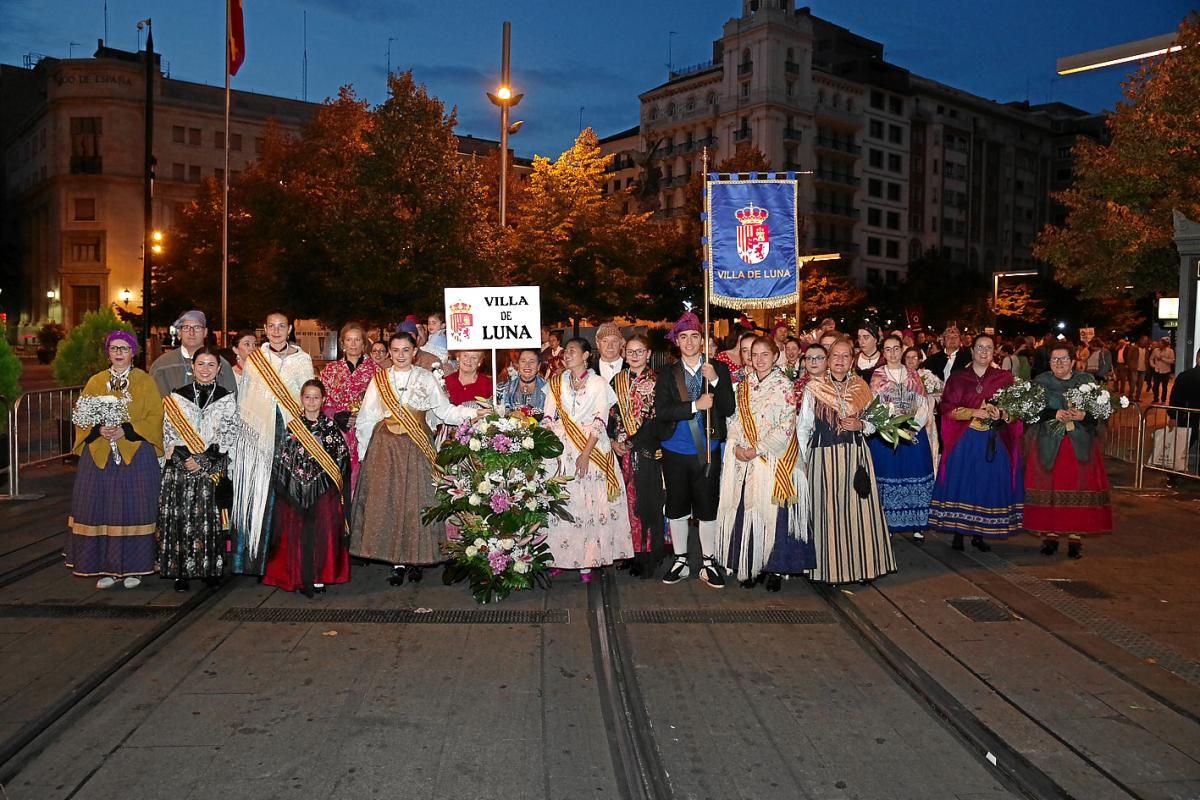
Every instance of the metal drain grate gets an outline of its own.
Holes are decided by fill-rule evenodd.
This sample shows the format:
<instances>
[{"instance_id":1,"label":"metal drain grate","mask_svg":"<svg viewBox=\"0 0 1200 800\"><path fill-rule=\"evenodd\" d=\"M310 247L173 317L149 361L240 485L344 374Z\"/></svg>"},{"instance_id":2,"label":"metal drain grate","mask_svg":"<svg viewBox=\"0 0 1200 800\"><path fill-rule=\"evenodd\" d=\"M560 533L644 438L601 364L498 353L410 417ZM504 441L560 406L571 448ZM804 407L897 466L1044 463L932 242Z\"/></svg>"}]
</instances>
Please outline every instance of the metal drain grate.
<instances>
[{"instance_id":1,"label":"metal drain grate","mask_svg":"<svg viewBox=\"0 0 1200 800\"><path fill-rule=\"evenodd\" d=\"M72 605L38 604L14 605L0 605L0 618L56 618L79 619L160 619L169 617L176 613L179 608L168 606Z\"/></svg>"},{"instance_id":2,"label":"metal drain grate","mask_svg":"<svg viewBox=\"0 0 1200 800\"><path fill-rule=\"evenodd\" d=\"M628 624L642 623L655 624L778 624L803 625L833 624L832 616L823 611L810 611L791 609L752 609L748 610L718 609L656 609L652 610L622 610L621 621Z\"/></svg>"},{"instance_id":3,"label":"metal drain grate","mask_svg":"<svg viewBox=\"0 0 1200 800\"><path fill-rule=\"evenodd\" d=\"M1059 589L1073 596L1086 599L1106 599L1111 598L1111 594L1099 586L1091 582L1068 579L1048 579L1052 584Z\"/></svg>"},{"instance_id":4,"label":"metal drain grate","mask_svg":"<svg viewBox=\"0 0 1200 800\"><path fill-rule=\"evenodd\" d=\"M947 599L947 603L969 619L975 622L1003 622L1014 621L1019 619L1002 605L989 598L977 597Z\"/></svg>"},{"instance_id":5,"label":"metal drain grate","mask_svg":"<svg viewBox=\"0 0 1200 800\"><path fill-rule=\"evenodd\" d=\"M452 609L421 611L408 609L325 609L283 608L254 608L236 607L228 610L220 618L225 621L267 623L348 623L371 624L529 624L564 624L569 622L569 612L565 609L533 610L471 609Z\"/></svg>"}]
</instances>

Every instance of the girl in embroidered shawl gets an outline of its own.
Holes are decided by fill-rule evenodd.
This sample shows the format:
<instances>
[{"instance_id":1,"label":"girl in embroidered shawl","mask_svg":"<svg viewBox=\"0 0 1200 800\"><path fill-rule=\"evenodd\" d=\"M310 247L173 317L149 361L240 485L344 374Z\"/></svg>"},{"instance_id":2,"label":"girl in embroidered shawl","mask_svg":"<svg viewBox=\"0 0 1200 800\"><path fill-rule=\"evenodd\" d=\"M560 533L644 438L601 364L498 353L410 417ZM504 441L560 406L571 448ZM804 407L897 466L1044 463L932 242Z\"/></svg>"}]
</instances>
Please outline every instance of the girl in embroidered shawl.
<instances>
[{"instance_id":1,"label":"girl in embroidered shawl","mask_svg":"<svg viewBox=\"0 0 1200 800\"><path fill-rule=\"evenodd\" d=\"M895 447L878 437L872 437L868 441L889 529L892 534L911 532L915 541L923 541L934 483L932 452L926 426L932 415L932 404L917 373L902 363L903 343L898 336L888 335L882 341L883 363L872 373L871 384L872 393L883 402L893 405L898 412L912 415L919 429L913 441L903 441Z\"/></svg>"},{"instance_id":2,"label":"girl in embroidered shawl","mask_svg":"<svg viewBox=\"0 0 1200 800\"><path fill-rule=\"evenodd\" d=\"M1033 381L1045 388L1047 407L1029 434L1025 473L1025 504L1023 514L1023 528L1044 538L1041 553L1051 556L1057 551L1060 537L1067 534L1069 558L1082 557L1082 537L1111 533L1113 525L1109 480L1104 469L1098 434L1099 421L1079 409L1070 408L1064 393L1086 384L1094 385L1096 393L1103 390L1089 373L1072 371L1072 349L1063 345L1053 347L1049 354L1050 372L1038 375Z\"/></svg>"},{"instance_id":3,"label":"girl in embroidered shawl","mask_svg":"<svg viewBox=\"0 0 1200 800\"><path fill-rule=\"evenodd\" d=\"M66 564L78 576L99 577L97 588L106 589L123 579L124 588L135 588L155 567L155 525L160 475L158 459L162 451L163 417L162 399L154 380L144 371L131 366L139 344L131 334L114 330L105 340L111 367L89 378L81 396L115 396L126 405L130 421L120 426L83 428L76 425L73 452L81 456L73 491L65 552ZM114 446L120 455L119 462L111 456Z\"/></svg>"},{"instance_id":4,"label":"girl in embroidered shawl","mask_svg":"<svg viewBox=\"0 0 1200 800\"><path fill-rule=\"evenodd\" d=\"M323 383L314 379L304 383L301 390L302 423L328 457L340 478L341 487L294 433L287 430L272 472L276 496L272 525L276 538L261 582L289 591L302 591L307 597L324 592L327 584L347 583L350 579L348 532L345 520L344 503L349 493L350 467L349 451L341 431L333 420L320 412L327 399Z\"/></svg>"},{"instance_id":5,"label":"girl in embroidered shawl","mask_svg":"<svg viewBox=\"0 0 1200 800\"><path fill-rule=\"evenodd\" d=\"M422 579L422 567L446 560L441 548L447 536L444 522L422 523L421 511L434 502L433 464L436 458L431 433L441 422L452 426L485 414L486 410L452 405L435 374L414 364L417 348L415 335L403 331L393 334L388 342L392 366L378 372L367 390L357 418L357 442L362 466L351 513L351 553L356 556L385 563L393 567L388 582L394 586Z\"/></svg>"},{"instance_id":6,"label":"girl in embroidered shawl","mask_svg":"<svg viewBox=\"0 0 1200 800\"><path fill-rule=\"evenodd\" d=\"M563 351L564 372L552 377L545 408L545 424L563 440L564 452L557 458L557 472L575 478L566 486L570 494L567 509L574 521L552 519L546 534L556 569L579 569L584 582L591 580L591 569L633 557L633 544L625 492L612 452L606 427L616 396L609 384L587 367L590 343L578 338L569 341Z\"/></svg>"},{"instance_id":7,"label":"girl in embroidered shawl","mask_svg":"<svg viewBox=\"0 0 1200 800\"><path fill-rule=\"evenodd\" d=\"M716 558L749 589L765 574L768 591L780 591L782 574L798 574L815 567L815 557L808 525L808 486L799 457L800 448L795 436L796 424L795 401L792 395L792 381L776 365L778 346L771 338L757 336L752 345L750 365L737 390L737 412L730 418L723 459L717 521L718 535Z\"/></svg>"},{"instance_id":8,"label":"girl in embroidered shawl","mask_svg":"<svg viewBox=\"0 0 1200 800\"><path fill-rule=\"evenodd\" d=\"M874 429L859 417L873 399L868 384L851 370L854 358L850 342L841 339L830 346L828 359L829 369L824 375L812 378L806 387L797 429L802 461L807 464L811 501L811 519L816 565L810 574L813 580L830 583L865 582L897 569L869 450L863 439Z\"/></svg>"},{"instance_id":9,"label":"girl in embroidered shawl","mask_svg":"<svg viewBox=\"0 0 1200 800\"><path fill-rule=\"evenodd\" d=\"M1003 411L988 402L996 392L1014 382L1012 372L991 367L994 350L993 338L979 334L972 344L973 361L970 367L953 372L946 382L942 398L942 455L931 504L930 528L954 534L953 549L962 550L964 534L971 534L973 547L985 552L991 549L985 538L1008 538L1019 530L1022 520L1023 488L1020 461L1021 422L1008 421Z\"/></svg>"},{"instance_id":10,"label":"girl in embroidered shawl","mask_svg":"<svg viewBox=\"0 0 1200 800\"><path fill-rule=\"evenodd\" d=\"M186 591L192 578L204 579L209 585L216 585L223 576L226 557L227 519L223 520L222 510L228 512L232 503L232 488L228 480L229 453L236 439L238 427L236 396L216 382L221 367L217 350L201 346L192 356L194 381L177 388L163 401L165 410L163 437L165 459L158 509L158 570L161 578L175 579L175 591Z\"/></svg>"},{"instance_id":11,"label":"girl in embroidered shawl","mask_svg":"<svg viewBox=\"0 0 1200 800\"><path fill-rule=\"evenodd\" d=\"M326 389L325 405L322 412L333 419L344 433L351 460L351 493L356 484L359 470L356 429L357 415L366 392L379 368L378 364L365 353L367 338L363 327L357 323L351 322L342 327L339 335L343 357L326 365L320 373L320 379Z\"/></svg>"},{"instance_id":12,"label":"girl in embroidered shawl","mask_svg":"<svg viewBox=\"0 0 1200 800\"><path fill-rule=\"evenodd\" d=\"M664 489L661 464L655 457L659 447L659 432L654 420L654 399L657 373L649 367L651 351L648 339L640 335L635 335L627 340L625 347L625 368L614 376L611 386L617 398L608 420L608 437L613 440L612 450L617 455L624 480L635 556L629 567L630 576L651 579L666 550L664 515Z\"/></svg>"}]
</instances>

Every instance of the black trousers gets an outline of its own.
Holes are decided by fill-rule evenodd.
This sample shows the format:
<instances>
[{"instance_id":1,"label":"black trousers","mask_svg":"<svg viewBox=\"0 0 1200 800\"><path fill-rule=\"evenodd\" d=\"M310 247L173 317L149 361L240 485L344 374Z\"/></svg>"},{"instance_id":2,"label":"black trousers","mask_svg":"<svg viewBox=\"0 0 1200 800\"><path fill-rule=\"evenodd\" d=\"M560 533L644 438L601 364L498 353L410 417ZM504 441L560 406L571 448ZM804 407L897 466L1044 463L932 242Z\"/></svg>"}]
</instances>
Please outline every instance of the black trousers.
<instances>
[{"instance_id":1,"label":"black trousers","mask_svg":"<svg viewBox=\"0 0 1200 800\"><path fill-rule=\"evenodd\" d=\"M694 455L681 455L664 449L662 467L666 493L665 512L668 519L678 519L694 515L698 521L716 521L720 488L721 458L720 449L712 450L711 465Z\"/></svg>"}]
</instances>

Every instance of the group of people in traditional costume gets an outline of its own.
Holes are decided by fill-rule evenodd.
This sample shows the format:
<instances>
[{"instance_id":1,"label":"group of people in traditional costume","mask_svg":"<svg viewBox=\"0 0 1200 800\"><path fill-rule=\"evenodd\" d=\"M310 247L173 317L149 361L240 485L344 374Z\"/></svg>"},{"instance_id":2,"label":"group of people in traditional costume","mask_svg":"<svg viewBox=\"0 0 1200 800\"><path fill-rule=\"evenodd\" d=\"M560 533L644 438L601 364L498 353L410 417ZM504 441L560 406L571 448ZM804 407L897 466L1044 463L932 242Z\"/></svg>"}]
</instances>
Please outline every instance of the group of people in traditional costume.
<instances>
[{"instance_id":1,"label":"group of people in traditional costume","mask_svg":"<svg viewBox=\"0 0 1200 800\"><path fill-rule=\"evenodd\" d=\"M263 342L251 331L237 334L227 357L208 345L205 314L189 310L175 324L181 343L144 371L132 366L139 347L133 335L115 330L105 341L110 367L89 379L82 395L114 397L127 411L127 423L76 429L75 451L80 457L65 553L74 574L96 577L98 588L133 587L155 572L185 592L193 579L215 585L230 572L259 576L264 584L312 595L350 579L351 556L386 564L391 586L421 580L425 568L445 561L446 523L423 521L421 511L435 501L433 474L440 431L485 414L494 402L538 414L564 445L551 470L569 478L569 520L552 519L546 534L556 570L575 570L587 582L598 568L616 563L635 576L677 583L693 575L708 586L722 589L728 579L778 592L786 575L828 583L868 582L897 569L891 538L904 533L920 544L927 530L947 532L956 550L968 539L980 552L1023 529L1044 538L1042 552L1051 556L1066 537L1070 557L1080 557L1082 537L1112 531L1112 509L1099 444L1099 422L1069 404L1068 392L1096 379L1076 370L1070 344L1049 344L1048 370L1033 379L1045 389L1048 406L1039 421L1023 426L990 401L1015 375L996 365L995 338L981 334L965 349L957 328L946 329L931 356L905 334L862 323L852 340L829 320L808 337L740 331L723 350L711 348L698 317L687 312L666 335L678 352L655 369L650 337L606 323L596 330L595 347L583 337L515 352L505 381L479 372L483 354L431 345L411 318L377 343L355 322L340 330L341 355L315 375L311 356L290 341L291 321L281 311L266 315ZM876 398L914 419L915 435L895 446L880 439L864 414Z\"/></svg>"}]
</instances>

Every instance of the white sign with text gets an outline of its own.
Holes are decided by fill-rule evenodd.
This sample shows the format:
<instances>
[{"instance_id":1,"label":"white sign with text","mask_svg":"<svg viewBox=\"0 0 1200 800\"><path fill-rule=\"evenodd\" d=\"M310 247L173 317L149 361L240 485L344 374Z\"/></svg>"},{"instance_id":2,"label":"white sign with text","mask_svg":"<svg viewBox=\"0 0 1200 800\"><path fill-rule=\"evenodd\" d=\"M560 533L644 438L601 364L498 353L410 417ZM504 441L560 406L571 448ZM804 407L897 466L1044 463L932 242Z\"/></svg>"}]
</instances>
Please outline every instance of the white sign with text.
<instances>
[{"instance_id":1,"label":"white sign with text","mask_svg":"<svg viewBox=\"0 0 1200 800\"><path fill-rule=\"evenodd\" d=\"M510 286L506 287L477 287L445 288L444 293L445 315L448 349L505 349L523 347L541 347L540 286Z\"/></svg>"}]
</instances>

